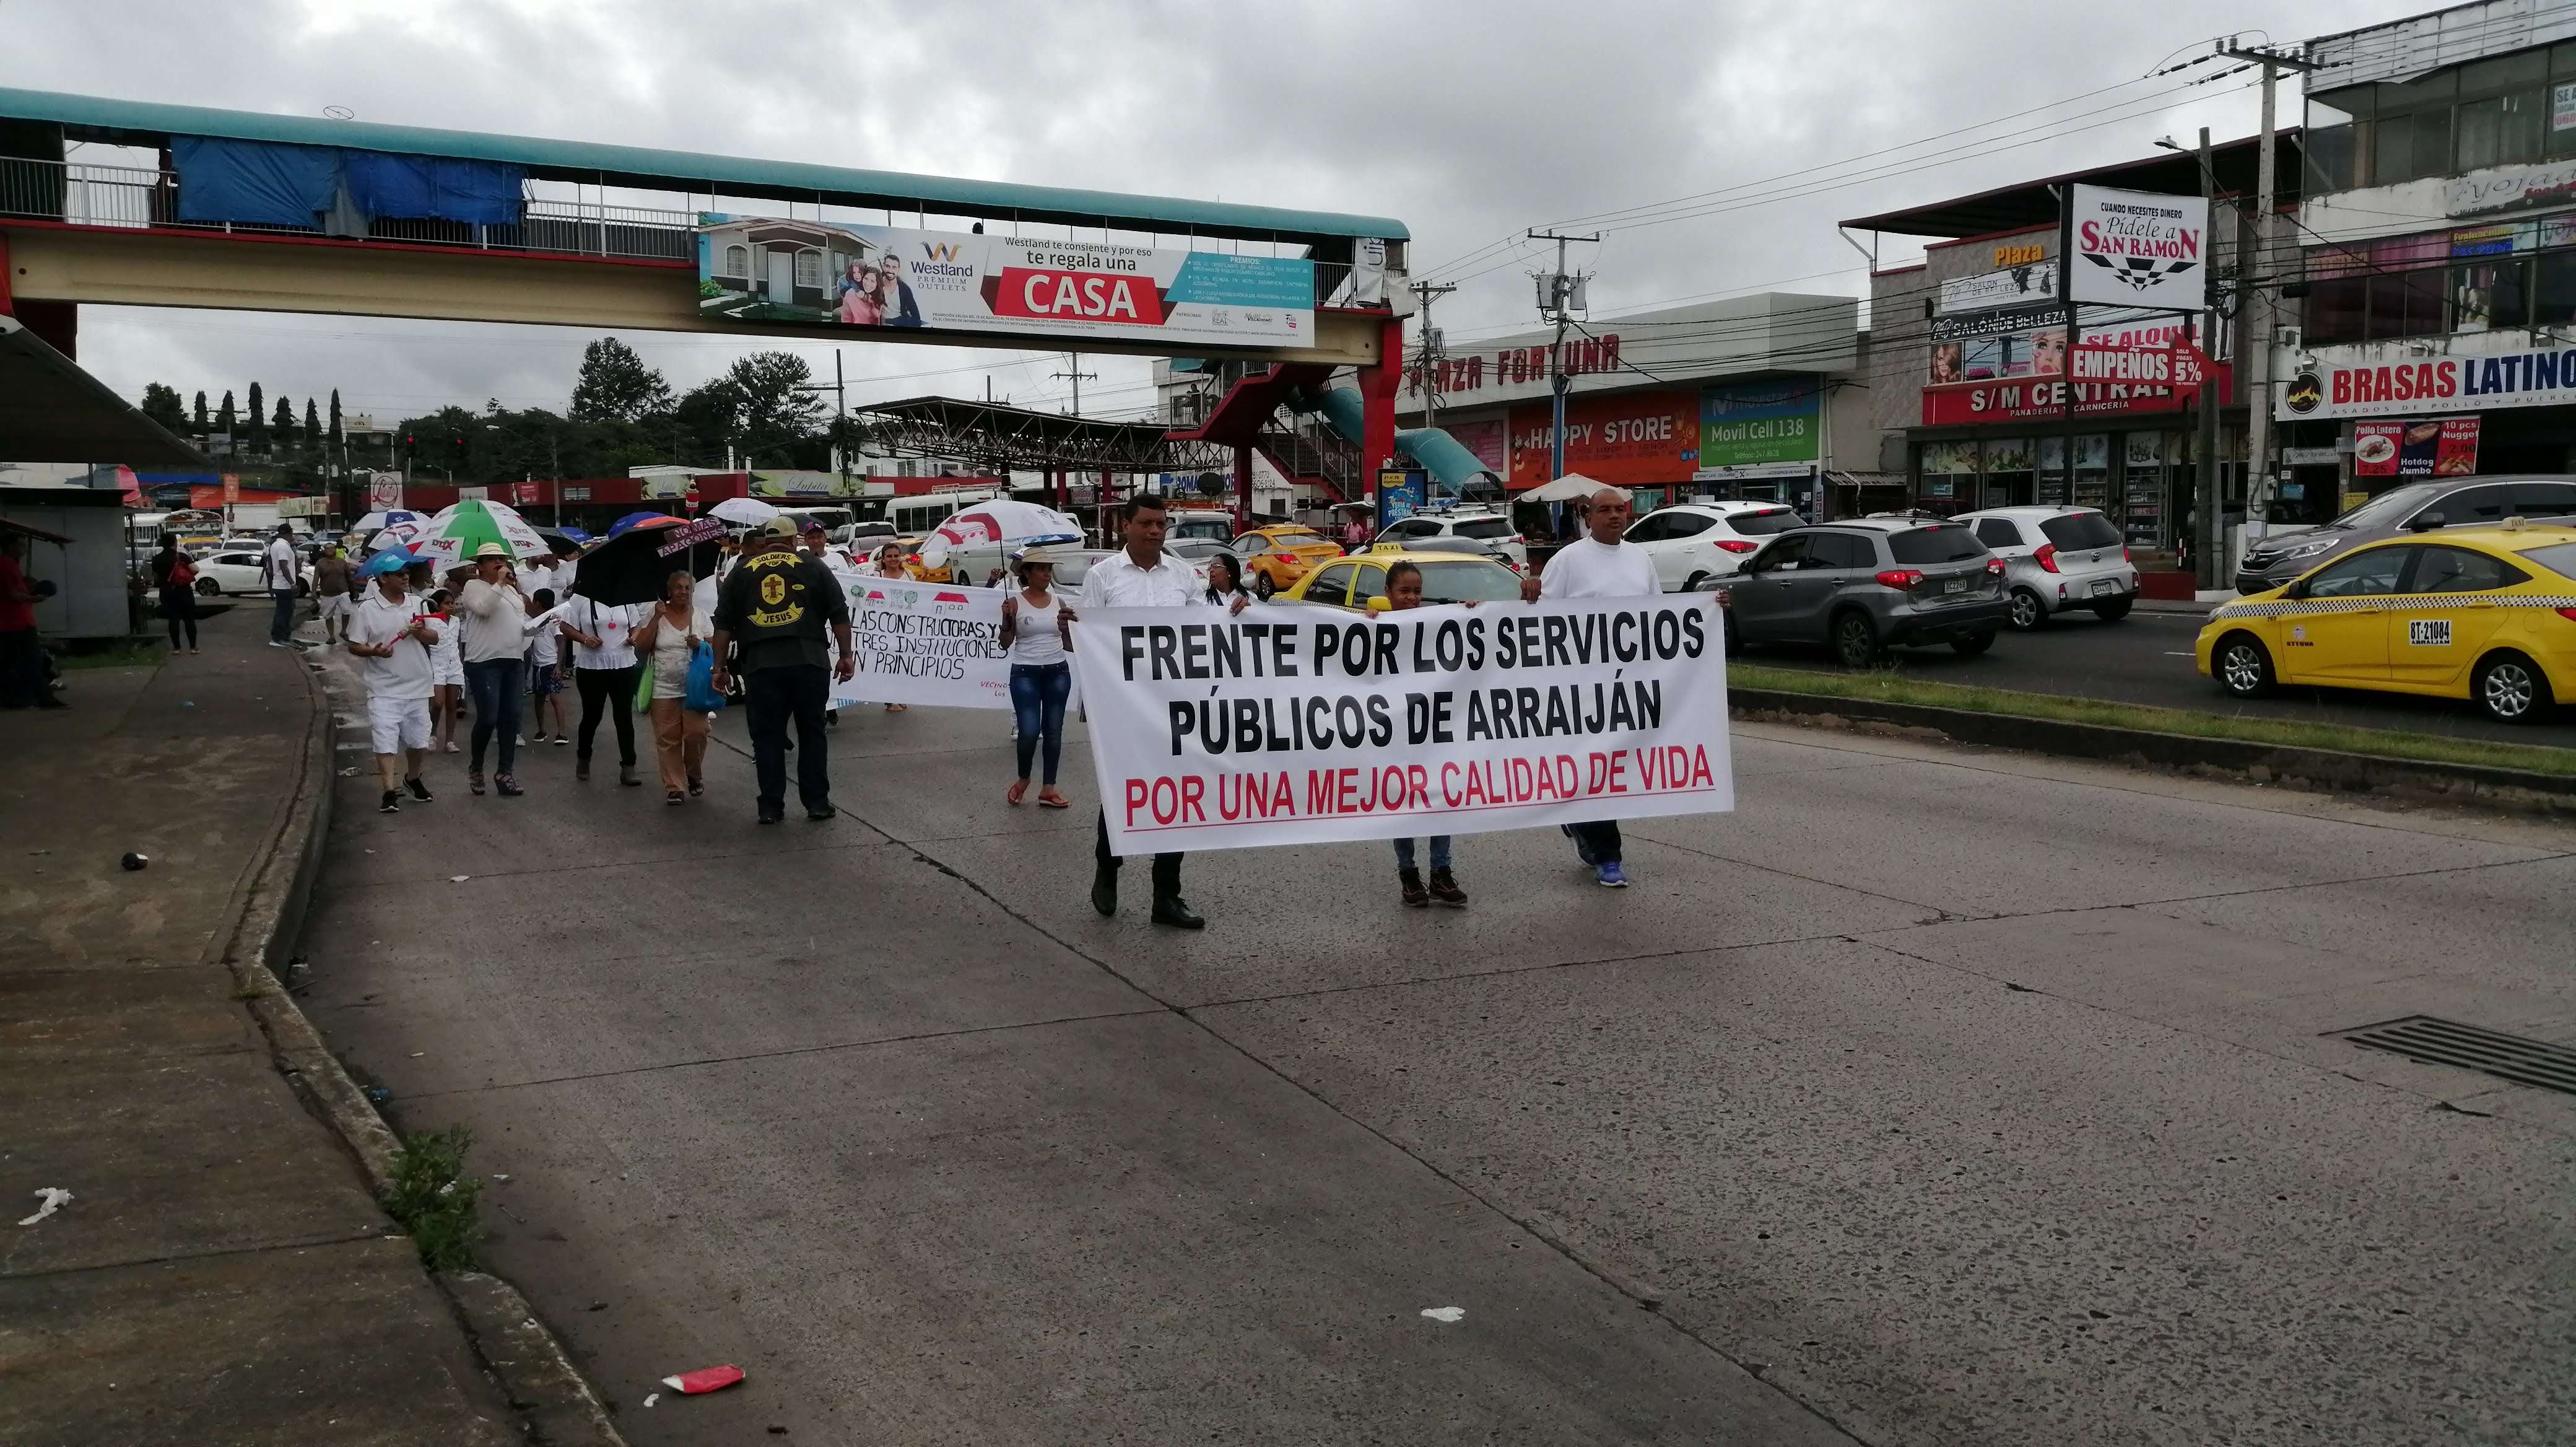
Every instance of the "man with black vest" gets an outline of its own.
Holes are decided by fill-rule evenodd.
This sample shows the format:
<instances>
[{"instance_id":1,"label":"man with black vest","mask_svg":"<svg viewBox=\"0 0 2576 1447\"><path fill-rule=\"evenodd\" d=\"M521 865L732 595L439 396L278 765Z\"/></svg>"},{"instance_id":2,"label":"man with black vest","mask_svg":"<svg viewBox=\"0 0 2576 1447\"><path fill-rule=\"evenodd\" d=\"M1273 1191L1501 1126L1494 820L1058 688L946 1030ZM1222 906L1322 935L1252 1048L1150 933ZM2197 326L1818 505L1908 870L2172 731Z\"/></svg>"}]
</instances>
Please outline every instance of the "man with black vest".
<instances>
[{"instance_id":1,"label":"man with black vest","mask_svg":"<svg viewBox=\"0 0 2576 1447\"><path fill-rule=\"evenodd\" d=\"M796 523L783 515L766 524L749 545L753 549L724 581L712 625L717 692L729 692L729 651L738 645L758 784L758 819L772 825L784 817L786 731L791 716L797 728L798 791L809 821L832 819L825 717L831 679L825 625L838 645L839 679L851 678L855 662L847 600L841 585L824 565L796 551Z\"/></svg>"}]
</instances>

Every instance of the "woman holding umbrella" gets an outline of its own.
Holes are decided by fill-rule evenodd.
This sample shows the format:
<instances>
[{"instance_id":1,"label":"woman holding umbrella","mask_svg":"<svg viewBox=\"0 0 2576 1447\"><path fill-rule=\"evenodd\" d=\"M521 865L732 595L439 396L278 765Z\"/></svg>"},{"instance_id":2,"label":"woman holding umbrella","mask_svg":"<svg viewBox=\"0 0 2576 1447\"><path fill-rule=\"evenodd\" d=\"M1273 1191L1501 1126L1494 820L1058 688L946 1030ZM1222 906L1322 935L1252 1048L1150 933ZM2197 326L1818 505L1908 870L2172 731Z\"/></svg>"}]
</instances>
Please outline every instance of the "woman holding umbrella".
<instances>
[{"instance_id":1,"label":"woman holding umbrella","mask_svg":"<svg viewBox=\"0 0 2576 1447\"><path fill-rule=\"evenodd\" d=\"M653 681L650 710L668 803L677 804L702 791L701 773L707 726L706 716L685 709L686 672L695 643L713 635L711 611L696 602L697 580L713 573L722 547L724 525L713 517L690 521L657 515L621 520L609 538L581 557L572 582L576 605L571 621L578 627L576 664L586 656L608 665L619 656L609 651L590 652L586 637L609 641L608 630L590 625L621 617L631 620L623 639L628 666L614 675L607 704L620 709L636 689L635 666L646 669ZM576 673L585 686L584 753L595 721L588 703L589 681ZM621 770L621 782L633 782L630 774Z\"/></svg>"},{"instance_id":2,"label":"woman holding umbrella","mask_svg":"<svg viewBox=\"0 0 2576 1447\"><path fill-rule=\"evenodd\" d=\"M483 769L488 746L498 734L497 769L492 782L502 797L514 797L523 793L513 771L524 691L523 677L528 601L513 575L510 549L499 541L484 542L474 554L475 576L465 583L457 601L462 615L461 651L467 688L474 701L474 724L470 738L469 791L477 796L485 793Z\"/></svg>"}]
</instances>

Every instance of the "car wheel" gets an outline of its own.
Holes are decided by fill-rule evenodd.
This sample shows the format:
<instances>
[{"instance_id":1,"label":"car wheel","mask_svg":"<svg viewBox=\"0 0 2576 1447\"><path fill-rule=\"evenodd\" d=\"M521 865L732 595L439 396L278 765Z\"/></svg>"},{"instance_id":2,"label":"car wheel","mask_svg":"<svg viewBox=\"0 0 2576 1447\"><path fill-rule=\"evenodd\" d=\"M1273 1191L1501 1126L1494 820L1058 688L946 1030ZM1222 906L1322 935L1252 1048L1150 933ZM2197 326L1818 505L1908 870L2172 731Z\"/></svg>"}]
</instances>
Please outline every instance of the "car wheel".
<instances>
[{"instance_id":1,"label":"car wheel","mask_svg":"<svg viewBox=\"0 0 2576 1447\"><path fill-rule=\"evenodd\" d=\"M2026 588L2014 588L2010 594L2008 619L2010 626L2017 631L2032 631L2044 625L2048 618L2048 611L2044 603L2034 591Z\"/></svg>"},{"instance_id":2,"label":"car wheel","mask_svg":"<svg viewBox=\"0 0 2576 1447\"><path fill-rule=\"evenodd\" d=\"M1964 657L1974 657L1987 652L1995 642L1997 635L1995 631L1984 631L1953 639L1949 643L1955 652Z\"/></svg>"},{"instance_id":3,"label":"car wheel","mask_svg":"<svg viewBox=\"0 0 2576 1447\"><path fill-rule=\"evenodd\" d=\"M1681 591L1688 592L1698 592L1709 575L1704 572L1695 572L1690 574Z\"/></svg>"},{"instance_id":4,"label":"car wheel","mask_svg":"<svg viewBox=\"0 0 2576 1447\"><path fill-rule=\"evenodd\" d=\"M1277 590L1275 584L1267 573L1257 573L1254 578L1253 591L1258 598L1264 601L1270 600Z\"/></svg>"},{"instance_id":5,"label":"car wheel","mask_svg":"<svg viewBox=\"0 0 2576 1447\"><path fill-rule=\"evenodd\" d=\"M1857 609L1848 609L1835 617L1831 635L1835 657L1842 666L1853 669L1869 668L1878 662L1883 652L1873 622L1867 614Z\"/></svg>"},{"instance_id":6,"label":"car wheel","mask_svg":"<svg viewBox=\"0 0 2576 1447\"><path fill-rule=\"evenodd\" d=\"M2131 598L2125 596L2095 605L2092 611L2104 622L2117 622L2128 616L2132 610L2133 602Z\"/></svg>"},{"instance_id":7,"label":"car wheel","mask_svg":"<svg viewBox=\"0 0 2576 1447\"><path fill-rule=\"evenodd\" d=\"M2548 711L2551 700L2548 682L2537 666L2521 653L2501 652L2482 660L2473 674L2471 696L2488 717L2500 722L2518 724L2535 722Z\"/></svg>"},{"instance_id":8,"label":"car wheel","mask_svg":"<svg viewBox=\"0 0 2576 1447\"><path fill-rule=\"evenodd\" d=\"M195 590L199 595L207 597L216 597L221 595L221 585L212 578L201 578L196 583Z\"/></svg>"},{"instance_id":9,"label":"car wheel","mask_svg":"<svg viewBox=\"0 0 2576 1447\"><path fill-rule=\"evenodd\" d=\"M2273 663L2264 647L2249 634L2235 633L2221 639L2213 654L2213 672L2223 690L2235 698L2254 698L2270 693L2275 681Z\"/></svg>"}]
</instances>

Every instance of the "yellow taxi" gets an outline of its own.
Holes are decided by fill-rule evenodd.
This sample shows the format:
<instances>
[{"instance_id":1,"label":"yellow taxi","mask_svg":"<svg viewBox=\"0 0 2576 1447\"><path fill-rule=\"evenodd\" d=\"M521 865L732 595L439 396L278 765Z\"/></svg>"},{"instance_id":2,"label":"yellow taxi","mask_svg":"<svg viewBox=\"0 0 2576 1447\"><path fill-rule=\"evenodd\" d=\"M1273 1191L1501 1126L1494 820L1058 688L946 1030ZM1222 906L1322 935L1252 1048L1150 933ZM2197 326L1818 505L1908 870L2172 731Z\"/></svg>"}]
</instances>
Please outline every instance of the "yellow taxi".
<instances>
[{"instance_id":1,"label":"yellow taxi","mask_svg":"<svg viewBox=\"0 0 2576 1447\"><path fill-rule=\"evenodd\" d=\"M1300 581L1322 560L1342 556L1342 548L1310 529L1289 524L1259 528L1240 535L1234 540L1233 550L1241 560L1245 584L1264 600Z\"/></svg>"},{"instance_id":2,"label":"yellow taxi","mask_svg":"<svg viewBox=\"0 0 2576 1447\"><path fill-rule=\"evenodd\" d=\"M2216 608L2195 642L2196 666L2233 697L2256 697L2281 684L2307 684L2468 699L2497 721L2520 723L2543 718L2557 699L2576 697L2576 528L2512 519L2500 525L2447 529L2387 540L2350 551L2285 585Z\"/></svg>"},{"instance_id":3,"label":"yellow taxi","mask_svg":"<svg viewBox=\"0 0 2576 1447\"><path fill-rule=\"evenodd\" d=\"M1356 611L1375 611L1373 605L1384 601L1386 568L1398 559L1412 562L1422 571L1424 604L1517 600L1520 596L1521 577L1505 565L1480 557L1440 551L1410 551L1394 545L1381 545L1369 551L1335 559L1315 568L1278 596L1281 600L1324 605Z\"/></svg>"}]
</instances>

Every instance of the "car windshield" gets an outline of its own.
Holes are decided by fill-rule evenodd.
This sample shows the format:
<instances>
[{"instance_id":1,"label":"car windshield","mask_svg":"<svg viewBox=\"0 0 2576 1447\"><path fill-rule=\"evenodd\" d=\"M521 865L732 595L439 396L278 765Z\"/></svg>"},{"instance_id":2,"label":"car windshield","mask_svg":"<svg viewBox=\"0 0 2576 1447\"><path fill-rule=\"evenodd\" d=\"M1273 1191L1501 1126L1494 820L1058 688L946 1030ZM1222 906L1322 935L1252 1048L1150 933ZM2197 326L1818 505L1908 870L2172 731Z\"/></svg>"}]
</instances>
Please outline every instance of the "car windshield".
<instances>
[{"instance_id":1,"label":"car windshield","mask_svg":"<svg viewBox=\"0 0 2576 1447\"><path fill-rule=\"evenodd\" d=\"M1280 548L1305 548L1319 545L1332 546L1327 540L1312 532L1299 530L1277 532L1271 535L1272 546Z\"/></svg>"},{"instance_id":2,"label":"car windshield","mask_svg":"<svg viewBox=\"0 0 2576 1447\"><path fill-rule=\"evenodd\" d=\"M1188 559L1203 559L1231 551L1226 543L1209 537L1191 536L1173 540L1167 544L1168 550Z\"/></svg>"},{"instance_id":3,"label":"car windshield","mask_svg":"<svg viewBox=\"0 0 2576 1447\"><path fill-rule=\"evenodd\" d=\"M2519 556L2570 579L2576 579L2576 542L2562 542L2522 552Z\"/></svg>"},{"instance_id":4,"label":"car windshield","mask_svg":"<svg viewBox=\"0 0 2576 1447\"><path fill-rule=\"evenodd\" d=\"M1506 568L1491 561L1422 561L1423 595L1425 603L1483 602L1516 599L1520 596L1520 579Z\"/></svg>"},{"instance_id":5,"label":"car windshield","mask_svg":"<svg viewBox=\"0 0 2576 1447\"><path fill-rule=\"evenodd\" d=\"M1750 537L1774 535L1801 524L1800 516L1792 509L1782 507L1731 514L1725 521L1737 535Z\"/></svg>"},{"instance_id":6,"label":"car windshield","mask_svg":"<svg viewBox=\"0 0 2576 1447\"><path fill-rule=\"evenodd\" d=\"M2349 510L2325 525L2331 528L2371 530L2393 526L2398 520L2443 491L2447 484L2421 483L2395 488Z\"/></svg>"},{"instance_id":7,"label":"car windshield","mask_svg":"<svg viewBox=\"0 0 2576 1447\"><path fill-rule=\"evenodd\" d=\"M1515 530L1509 520L1497 517L1465 519L1455 522L1453 530L1455 535L1474 539L1500 539L1512 536Z\"/></svg>"},{"instance_id":8,"label":"car windshield","mask_svg":"<svg viewBox=\"0 0 2576 1447\"><path fill-rule=\"evenodd\" d=\"M1955 524L1937 524L1891 534L1889 538L1890 553L1896 563L1916 565L1950 563L1970 560L1984 555L1987 550L1968 528Z\"/></svg>"},{"instance_id":9,"label":"car windshield","mask_svg":"<svg viewBox=\"0 0 2576 1447\"><path fill-rule=\"evenodd\" d=\"M2100 513L2080 512L2044 519L2040 524L2041 531L2059 550L2072 551L2119 546L2122 542L2122 533Z\"/></svg>"}]
</instances>

